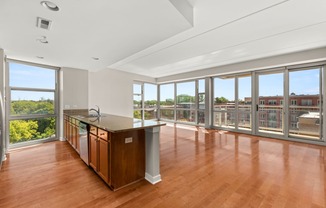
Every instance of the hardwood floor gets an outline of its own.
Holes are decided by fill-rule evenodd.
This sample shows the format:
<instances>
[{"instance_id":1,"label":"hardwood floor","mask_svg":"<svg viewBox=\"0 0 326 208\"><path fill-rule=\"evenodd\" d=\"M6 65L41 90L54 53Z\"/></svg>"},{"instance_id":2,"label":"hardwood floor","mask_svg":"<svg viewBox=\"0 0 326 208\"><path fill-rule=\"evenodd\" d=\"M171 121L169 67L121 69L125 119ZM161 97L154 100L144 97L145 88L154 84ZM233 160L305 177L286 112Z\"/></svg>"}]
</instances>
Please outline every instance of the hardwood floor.
<instances>
[{"instance_id":1,"label":"hardwood floor","mask_svg":"<svg viewBox=\"0 0 326 208\"><path fill-rule=\"evenodd\" d=\"M257 137L221 131L207 130L200 128L177 125L178 129L173 124L161 127L161 172L163 181L153 186L144 180L115 192L111 191L101 179L89 168L82 161L74 150L65 142L53 142L27 148L11 151L0 172L0 207L94 207L230 207L274 207L278 208L307 207L326 207L326 184L325 153L326 147Z\"/></svg>"}]
</instances>

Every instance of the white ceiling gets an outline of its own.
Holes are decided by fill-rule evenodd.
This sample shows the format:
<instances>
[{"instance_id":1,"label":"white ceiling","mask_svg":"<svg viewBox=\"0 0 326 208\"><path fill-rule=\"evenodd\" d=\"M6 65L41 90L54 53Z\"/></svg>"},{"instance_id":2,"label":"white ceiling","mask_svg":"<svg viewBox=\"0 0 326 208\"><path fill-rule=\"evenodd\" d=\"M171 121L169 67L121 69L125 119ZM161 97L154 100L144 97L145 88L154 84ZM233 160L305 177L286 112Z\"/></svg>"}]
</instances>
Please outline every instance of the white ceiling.
<instances>
[{"instance_id":1,"label":"white ceiling","mask_svg":"<svg viewBox=\"0 0 326 208\"><path fill-rule=\"evenodd\" d=\"M94 71L110 68L150 76L155 78L217 66L282 54L322 47L326 47L326 0L249 0L245 1L235 0L224 1L220 0L103 0L90 1L82 0L52 0L61 8L57 13L49 10L40 5L40 0L0 0L0 48L4 49L9 58L63 67L79 68ZM54 21L49 31L36 27L36 17L40 17ZM49 44L43 44L36 40L46 35ZM193 14L188 13L190 7L193 7ZM92 57L99 57L97 62ZM191 15L194 19L189 22ZM41 55L44 59L36 58Z\"/></svg>"}]
</instances>

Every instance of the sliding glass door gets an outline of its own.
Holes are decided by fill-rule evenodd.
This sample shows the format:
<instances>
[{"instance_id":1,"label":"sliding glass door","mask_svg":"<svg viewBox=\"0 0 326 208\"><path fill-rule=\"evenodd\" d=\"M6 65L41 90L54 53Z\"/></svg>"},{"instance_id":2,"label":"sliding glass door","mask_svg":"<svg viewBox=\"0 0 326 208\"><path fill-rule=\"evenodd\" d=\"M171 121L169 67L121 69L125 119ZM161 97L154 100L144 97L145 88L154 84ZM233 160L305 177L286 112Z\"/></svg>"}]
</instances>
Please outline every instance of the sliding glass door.
<instances>
[{"instance_id":1,"label":"sliding glass door","mask_svg":"<svg viewBox=\"0 0 326 208\"><path fill-rule=\"evenodd\" d=\"M213 125L217 127L230 128L235 128L235 123L236 119L235 118L236 114L235 109L235 77L233 76L231 77L215 77L213 82L214 86L214 92L213 103L214 109L213 107L214 112L213 117Z\"/></svg>"},{"instance_id":2,"label":"sliding glass door","mask_svg":"<svg viewBox=\"0 0 326 208\"><path fill-rule=\"evenodd\" d=\"M195 121L196 115L195 117L196 109L196 96L195 98L196 90L196 85L195 81L190 81L192 82L184 82L176 83L176 121L183 122L195 123Z\"/></svg>"},{"instance_id":3,"label":"sliding glass door","mask_svg":"<svg viewBox=\"0 0 326 208\"><path fill-rule=\"evenodd\" d=\"M322 116L321 105L321 68L317 67L315 68L299 69L289 70L289 100L288 104L289 108L289 135L293 137L299 137L307 139L312 139L316 140L320 139L322 122L321 121Z\"/></svg>"},{"instance_id":4,"label":"sliding glass door","mask_svg":"<svg viewBox=\"0 0 326 208\"><path fill-rule=\"evenodd\" d=\"M272 135L277 137L286 139L291 138L296 138L314 140L318 140L322 139L322 107L321 103L322 97L322 67L311 67L309 68L294 68L275 71L257 73L256 79L258 87L256 95L256 119L257 125L255 133L263 135Z\"/></svg>"},{"instance_id":5,"label":"sliding glass door","mask_svg":"<svg viewBox=\"0 0 326 208\"><path fill-rule=\"evenodd\" d=\"M251 74L244 74L246 75L239 76L237 80L238 91L237 96L237 102L238 100L237 107L237 116L238 114L237 128L240 130L251 131L252 129L252 109L251 111L252 105L252 83Z\"/></svg>"},{"instance_id":6,"label":"sliding glass door","mask_svg":"<svg viewBox=\"0 0 326 208\"><path fill-rule=\"evenodd\" d=\"M214 87L214 96L213 105L214 103L213 125L217 127L221 127L227 129L233 129L243 131L251 131L252 127L251 112L252 114L251 105L252 107L251 84L251 74L249 73L247 74L243 74L232 76L215 77L213 81Z\"/></svg>"},{"instance_id":7,"label":"sliding glass door","mask_svg":"<svg viewBox=\"0 0 326 208\"><path fill-rule=\"evenodd\" d=\"M274 72L258 73L258 94L257 99L258 97L257 111L258 109L257 116L257 121L258 132L263 133L283 135L284 133L284 125L283 120L284 110L283 106L284 102L284 71L276 71L278 72L272 71Z\"/></svg>"}]
</instances>

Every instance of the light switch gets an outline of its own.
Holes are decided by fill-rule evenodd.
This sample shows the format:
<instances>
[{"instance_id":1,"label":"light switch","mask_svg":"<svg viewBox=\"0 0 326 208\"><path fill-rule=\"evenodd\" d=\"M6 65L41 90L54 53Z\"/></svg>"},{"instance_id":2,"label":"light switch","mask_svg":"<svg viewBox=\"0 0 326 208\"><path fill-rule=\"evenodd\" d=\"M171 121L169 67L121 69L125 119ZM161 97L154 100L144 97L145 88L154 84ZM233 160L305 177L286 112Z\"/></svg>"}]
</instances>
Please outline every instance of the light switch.
<instances>
[{"instance_id":1,"label":"light switch","mask_svg":"<svg viewBox=\"0 0 326 208\"><path fill-rule=\"evenodd\" d=\"M125 143L132 143L132 139L133 141L132 137L127 137L129 138L125 138Z\"/></svg>"}]
</instances>

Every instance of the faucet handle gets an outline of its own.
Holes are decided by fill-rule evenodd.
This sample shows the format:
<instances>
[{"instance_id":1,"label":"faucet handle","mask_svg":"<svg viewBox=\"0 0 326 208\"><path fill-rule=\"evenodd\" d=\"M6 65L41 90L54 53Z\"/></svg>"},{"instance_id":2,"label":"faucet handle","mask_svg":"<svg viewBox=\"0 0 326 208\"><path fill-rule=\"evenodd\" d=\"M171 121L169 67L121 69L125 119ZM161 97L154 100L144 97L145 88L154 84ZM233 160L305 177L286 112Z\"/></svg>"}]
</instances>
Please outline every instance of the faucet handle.
<instances>
[{"instance_id":1,"label":"faucet handle","mask_svg":"<svg viewBox=\"0 0 326 208\"><path fill-rule=\"evenodd\" d=\"M97 109L98 113L98 117L99 116L101 115L100 111L100 107L98 105L94 105L99 109Z\"/></svg>"}]
</instances>

